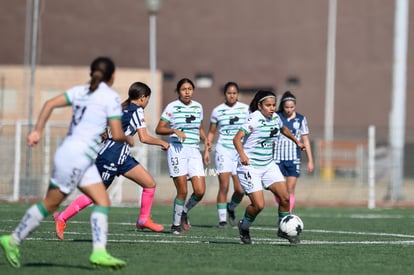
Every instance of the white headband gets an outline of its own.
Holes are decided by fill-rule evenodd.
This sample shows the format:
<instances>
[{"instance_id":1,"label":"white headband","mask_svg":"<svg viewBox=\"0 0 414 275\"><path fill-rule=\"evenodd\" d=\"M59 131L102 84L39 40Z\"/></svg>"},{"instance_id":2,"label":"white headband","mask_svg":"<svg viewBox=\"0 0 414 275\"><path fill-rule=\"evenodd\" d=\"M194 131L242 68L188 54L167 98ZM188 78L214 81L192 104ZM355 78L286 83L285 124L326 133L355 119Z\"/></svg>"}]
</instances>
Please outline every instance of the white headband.
<instances>
[{"instance_id":1,"label":"white headband","mask_svg":"<svg viewBox=\"0 0 414 275\"><path fill-rule=\"evenodd\" d=\"M267 95L269 96L266 96L260 99L258 103L262 102L263 101L268 98L275 98L275 96L271 95Z\"/></svg>"},{"instance_id":2,"label":"white headband","mask_svg":"<svg viewBox=\"0 0 414 275\"><path fill-rule=\"evenodd\" d=\"M283 99L282 102L288 101L292 101L296 102L296 98L292 97L287 97Z\"/></svg>"}]
</instances>

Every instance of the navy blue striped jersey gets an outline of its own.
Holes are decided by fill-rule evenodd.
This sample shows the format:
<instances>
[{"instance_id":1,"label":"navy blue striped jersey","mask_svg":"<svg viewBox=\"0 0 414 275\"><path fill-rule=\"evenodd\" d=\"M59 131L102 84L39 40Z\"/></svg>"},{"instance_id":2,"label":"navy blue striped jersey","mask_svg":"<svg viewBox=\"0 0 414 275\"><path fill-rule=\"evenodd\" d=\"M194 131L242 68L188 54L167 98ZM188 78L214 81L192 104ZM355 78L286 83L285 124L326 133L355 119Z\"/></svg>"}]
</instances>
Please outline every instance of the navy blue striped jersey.
<instances>
[{"instance_id":1,"label":"navy blue striped jersey","mask_svg":"<svg viewBox=\"0 0 414 275\"><path fill-rule=\"evenodd\" d=\"M279 139L275 143L274 158L276 161L291 160L296 160L300 159L301 151L299 147L291 140L282 134ZM287 119L283 114L283 112L277 112L282 121L284 126L286 126L298 140L301 140L301 135L309 135L309 130L307 122L306 117L298 113L297 112L295 118Z\"/></svg>"},{"instance_id":2,"label":"navy blue striped jersey","mask_svg":"<svg viewBox=\"0 0 414 275\"><path fill-rule=\"evenodd\" d=\"M134 136L139 128L146 128L146 125L144 117L144 108L140 107L133 103L131 103L127 109L123 110L122 123L122 127L124 131L126 136ZM109 136L102 147L99 153L98 158L104 154L108 160L108 156L111 155L110 159L117 159L116 164L121 165L130 153L130 146L126 143L121 143L113 140L109 130Z\"/></svg>"}]
</instances>

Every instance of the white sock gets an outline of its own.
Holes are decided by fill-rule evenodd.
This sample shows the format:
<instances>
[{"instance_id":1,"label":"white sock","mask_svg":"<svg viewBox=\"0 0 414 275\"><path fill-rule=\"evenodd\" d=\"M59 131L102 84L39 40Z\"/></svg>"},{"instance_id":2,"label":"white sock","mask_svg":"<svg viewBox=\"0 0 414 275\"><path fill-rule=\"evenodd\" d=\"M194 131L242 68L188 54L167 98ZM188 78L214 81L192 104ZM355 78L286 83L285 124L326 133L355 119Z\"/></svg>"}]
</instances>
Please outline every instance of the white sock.
<instances>
[{"instance_id":1,"label":"white sock","mask_svg":"<svg viewBox=\"0 0 414 275\"><path fill-rule=\"evenodd\" d=\"M108 224L108 213L109 207L95 206L91 215L90 219L92 232L93 246L93 250L98 249L106 249L107 240Z\"/></svg>"},{"instance_id":2,"label":"white sock","mask_svg":"<svg viewBox=\"0 0 414 275\"><path fill-rule=\"evenodd\" d=\"M174 205L173 212L174 210L173 217L173 225L178 226L181 224L181 217L184 207L184 202L180 200L176 199L175 198Z\"/></svg>"},{"instance_id":3,"label":"white sock","mask_svg":"<svg viewBox=\"0 0 414 275\"><path fill-rule=\"evenodd\" d=\"M227 220L227 210L226 208L227 204L225 203L218 203L217 206L219 221L220 222L226 222Z\"/></svg>"},{"instance_id":4,"label":"white sock","mask_svg":"<svg viewBox=\"0 0 414 275\"><path fill-rule=\"evenodd\" d=\"M46 215L47 217L47 210L45 216L39 208L44 206L39 203L33 205L28 209L18 225L14 231L13 230L12 236L15 241L17 245L20 245L22 241L26 238L39 226L41 221L43 220Z\"/></svg>"}]
</instances>

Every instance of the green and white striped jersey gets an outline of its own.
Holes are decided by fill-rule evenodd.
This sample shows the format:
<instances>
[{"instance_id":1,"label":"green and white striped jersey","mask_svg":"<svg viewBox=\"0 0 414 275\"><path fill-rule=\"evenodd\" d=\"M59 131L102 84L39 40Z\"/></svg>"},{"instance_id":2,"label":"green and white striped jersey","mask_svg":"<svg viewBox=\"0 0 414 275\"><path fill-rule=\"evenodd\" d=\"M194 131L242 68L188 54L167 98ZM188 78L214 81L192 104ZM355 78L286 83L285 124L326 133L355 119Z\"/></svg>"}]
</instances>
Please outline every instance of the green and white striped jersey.
<instances>
[{"instance_id":1,"label":"green and white striped jersey","mask_svg":"<svg viewBox=\"0 0 414 275\"><path fill-rule=\"evenodd\" d=\"M183 143L176 134L170 134L169 141L171 143L180 143L190 147L199 148L200 136L200 126L203 120L203 110L202 106L199 102L192 100L190 104L188 105L183 104L180 100L175 100L167 105L164 110L161 116L161 120L168 122L171 128L180 130L184 132L187 137Z\"/></svg>"},{"instance_id":2,"label":"green and white striped jersey","mask_svg":"<svg viewBox=\"0 0 414 275\"><path fill-rule=\"evenodd\" d=\"M239 102L235 102L237 103L231 107L224 103L221 104L214 108L211 114L210 119L210 124L217 124L219 136L218 137L217 143L228 149L234 149L233 139L237 132L246 120L249 114L249 105Z\"/></svg>"},{"instance_id":3,"label":"green and white striped jersey","mask_svg":"<svg viewBox=\"0 0 414 275\"><path fill-rule=\"evenodd\" d=\"M250 165L256 167L265 166L274 161L273 156L273 149L274 143L281 135L280 131L283 126L283 123L278 114L274 113L271 118L264 117L260 110L256 110L255 112L251 113L247 121L240 129L245 132L246 135L243 140L243 148L245 153L249 159Z\"/></svg>"}]
</instances>

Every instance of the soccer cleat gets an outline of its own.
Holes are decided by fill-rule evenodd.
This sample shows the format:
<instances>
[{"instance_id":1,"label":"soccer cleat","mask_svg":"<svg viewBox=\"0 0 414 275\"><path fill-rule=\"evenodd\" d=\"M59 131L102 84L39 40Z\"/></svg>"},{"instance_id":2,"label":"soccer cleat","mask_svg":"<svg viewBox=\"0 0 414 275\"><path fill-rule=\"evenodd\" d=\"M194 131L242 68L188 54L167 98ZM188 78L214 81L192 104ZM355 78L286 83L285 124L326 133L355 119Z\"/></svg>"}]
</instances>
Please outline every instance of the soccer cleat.
<instances>
[{"instance_id":1,"label":"soccer cleat","mask_svg":"<svg viewBox=\"0 0 414 275\"><path fill-rule=\"evenodd\" d=\"M15 245L10 244L11 235L5 235L0 237L0 245L2 248L4 252L6 258L8 262L12 267L16 268L20 268L20 263L19 259L20 255L19 248Z\"/></svg>"},{"instance_id":2,"label":"soccer cleat","mask_svg":"<svg viewBox=\"0 0 414 275\"><path fill-rule=\"evenodd\" d=\"M300 242L300 240L298 236L290 236L283 232L279 229L278 228L277 236L281 238L286 239L288 240L290 244L299 244Z\"/></svg>"},{"instance_id":3,"label":"soccer cleat","mask_svg":"<svg viewBox=\"0 0 414 275\"><path fill-rule=\"evenodd\" d=\"M249 230L243 229L241 228L242 220L240 220L239 223L238 227L239 229L240 238L243 244L252 244L252 242L250 237Z\"/></svg>"},{"instance_id":4,"label":"soccer cleat","mask_svg":"<svg viewBox=\"0 0 414 275\"><path fill-rule=\"evenodd\" d=\"M90 256L89 260L91 265L95 266L96 267L102 267L110 269L114 269L114 270L123 268L126 264L126 262L122 260L116 258L112 256L104 250L100 250L98 251L94 251Z\"/></svg>"},{"instance_id":5,"label":"soccer cleat","mask_svg":"<svg viewBox=\"0 0 414 275\"><path fill-rule=\"evenodd\" d=\"M229 218L229 222L231 226L235 226L236 225L236 221L235 212L234 210L230 210L229 208L229 204L227 204L227 211Z\"/></svg>"},{"instance_id":6,"label":"soccer cleat","mask_svg":"<svg viewBox=\"0 0 414 275\"><path fill-rule=\"evenodd\" d=\"M227 222L223 221L224 222L219 222L218 228L223 229L225 229L227 226Z\"/></svg>"},{"instance_id":7,"label":"soccer cleat","mask_svg":"<svg viewBox=\"0 0 414 275\"><path fill-rule=\"evenodd\" d=\"M181 225L183 230L187 231L191 229L191 227L190 222L188 218L187 213L186 214L183 210L181 217Z\"/></svg>"},{"instance_id":8,"label":"soccer cleat","mask_svg":"<svg viewBox=\"0 0 414 275\"><path fill-rule=\"evenodd\" d=\"M148 229L155 232L160 232L164 230L164 227L160 224L154 223L152 219L150 218L149 217L145 223L142 223L140 220L137 224L136 222L136 228L141 230Z\"/></svg>"},{"instance_id":9,"label":"soccer cleat","mask_svg":"<svg viewBox=\"0 0 414 275\"><path fill-rule=\"evenodd\" d=\"M66 227L66 222L62 221L59 221L59 217L58 219L60 213L59 212L55 212L53 215L53 216L55 223L55 229L56 235L60 240L64 240L64 231Z\"/></svg>"},{"instance_id":10,"label":"soccer cleat","mask_svg":"<svg viewBox=\"0 0 414 275\"><path fill-rule=\"evenodd\" d=\"M181 227L180 225L176 226L177 225L172 225L171 228L171 233L175 235L181 235L182 233Z\"/></svg>"}]
</instances>

